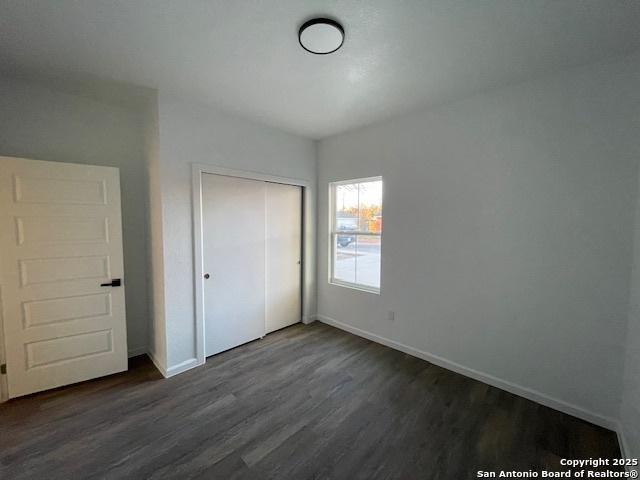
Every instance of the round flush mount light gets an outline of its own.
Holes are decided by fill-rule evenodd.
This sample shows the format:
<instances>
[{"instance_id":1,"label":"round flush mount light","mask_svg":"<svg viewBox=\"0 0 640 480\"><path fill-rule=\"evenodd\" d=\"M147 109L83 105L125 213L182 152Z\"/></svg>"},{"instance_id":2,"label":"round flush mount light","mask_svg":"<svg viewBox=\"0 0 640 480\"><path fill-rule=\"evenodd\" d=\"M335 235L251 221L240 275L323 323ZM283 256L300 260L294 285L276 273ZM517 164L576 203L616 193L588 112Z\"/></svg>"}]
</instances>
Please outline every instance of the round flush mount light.
<instances>
[{"instance_id":1,"label":"round flush mount light","mask_svg":"<svg viewBox=\"0 0 640 480\"><path fill-rule=\"evenodd\" d=\"M300 45L306 50L311 53L321 55L332 53L338 50L342 45L344 41L344 29L339 23L333 20L325 18L316 18L306 22L300 27L298 36Z\"/></svg>"}]
</instances>

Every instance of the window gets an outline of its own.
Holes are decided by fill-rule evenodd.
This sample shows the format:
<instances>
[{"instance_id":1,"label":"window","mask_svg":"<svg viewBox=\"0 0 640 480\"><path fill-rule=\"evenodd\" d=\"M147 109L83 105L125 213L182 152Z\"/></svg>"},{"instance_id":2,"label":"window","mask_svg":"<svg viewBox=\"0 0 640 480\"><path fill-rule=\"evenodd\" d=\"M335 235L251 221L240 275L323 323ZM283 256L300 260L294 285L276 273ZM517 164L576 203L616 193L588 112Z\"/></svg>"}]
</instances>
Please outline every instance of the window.
<instances>
[{"instance_id":1,"label":"window","mask_svg":"<svg viewBox=\"0 0 640 480\"><path fill-rule=\"evenodd\" d=\"M381 177L362 179L330 183L331 240L331 253L330 282L334 284L379 293L380 287L382 224L382 195L383 183Z\"/></svg>"}]
</instances>

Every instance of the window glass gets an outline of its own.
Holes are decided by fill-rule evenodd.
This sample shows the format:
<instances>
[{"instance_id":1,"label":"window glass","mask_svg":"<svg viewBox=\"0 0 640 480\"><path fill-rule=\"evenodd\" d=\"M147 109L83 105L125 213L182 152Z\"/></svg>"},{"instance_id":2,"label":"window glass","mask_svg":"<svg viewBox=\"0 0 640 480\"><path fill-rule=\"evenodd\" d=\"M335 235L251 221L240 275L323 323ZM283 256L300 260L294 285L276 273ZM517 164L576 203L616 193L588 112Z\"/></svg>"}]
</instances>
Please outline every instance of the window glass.
<instances>
[{"instance_id":1,"label":"window glass","mask_svg":"<svg viewBox=\"0 0 640 480\"><path fill-rule=\"evenodd\" d=\"M358 235L356 242L356 252L357 259L355 277L355 283L379 289L380 285L381 241L381 237L377 236Z\"/></svg>"},{"instance_id":2,"label":"window glass","mask_svg":"<svg viewBox=\"0 0 640 480\"><path fill-rule=\"evenodd\" d=\"M380 290L380 278L382 231L382 178L368 179L331 183L332 216L331 221L331 234L332 256L330 281L335 284L354 287L376 292Z\"/></svg>"},{"instance_id":3,"label":"window glass","mask_svg":"<svg viewBox=\"0 0 640 480\"><path fill-rule=\"evenodd\" d=\"M351 237L344 235L336 235L334 237L336 244L334 251L334 278L345 282L356 283L356 251L355 247L356 245L355 236Z\"/></svg>"}]
</instances>

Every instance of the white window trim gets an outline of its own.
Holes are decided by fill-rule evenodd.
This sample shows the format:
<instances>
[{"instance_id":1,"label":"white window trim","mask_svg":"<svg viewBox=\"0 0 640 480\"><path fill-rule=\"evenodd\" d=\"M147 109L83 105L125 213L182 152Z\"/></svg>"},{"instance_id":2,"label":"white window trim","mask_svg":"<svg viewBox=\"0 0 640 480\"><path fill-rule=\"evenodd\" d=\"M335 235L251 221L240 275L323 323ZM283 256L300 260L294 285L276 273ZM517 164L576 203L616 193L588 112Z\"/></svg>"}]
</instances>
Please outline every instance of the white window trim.
<instances>
[{"instance_id":1,"label":"white window trim","mask_svg":"<svg viewBox=\"0 0 640 480\"><path fill-rule=\"evenodd\" d=\"M329 227L328 244L329 248L328 263L328 283L336 286L348 288L368 293L380 294L380 288L378 288L362 284L342 280L334 278L334 262L335 248L334 235L338 235L335 226L335 203L336 187L343 185L376 181L382 181L383 194L382 207L384 211L384 184L382 175L372 177L344 180L329 182ZM384 227L382 233L360 232L361 231L351 232L354 235L381 237L381 249L382 247L382 236L384 231ZM382 267L380 264L380 284L382 281Z\"/></svg>"}]
</instances>

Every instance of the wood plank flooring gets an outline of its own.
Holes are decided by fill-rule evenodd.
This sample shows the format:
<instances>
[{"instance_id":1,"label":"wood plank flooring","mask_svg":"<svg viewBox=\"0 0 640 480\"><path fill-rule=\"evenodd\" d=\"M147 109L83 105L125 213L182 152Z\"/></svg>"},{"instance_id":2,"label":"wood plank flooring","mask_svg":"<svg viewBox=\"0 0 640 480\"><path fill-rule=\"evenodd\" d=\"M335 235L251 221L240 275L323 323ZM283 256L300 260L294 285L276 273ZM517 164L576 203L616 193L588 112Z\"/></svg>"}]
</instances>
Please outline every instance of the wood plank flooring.
<instances>
[{"instance_id":1,"label":"wood plank flooring","mask_svg":"<svg viewBox=\"0 0 640 480\"><path fill-rule=\"evenodd\" d=\"M145 356L132 359L129 372L15 400L0 405L0 479L296 479L476 479L476 471L559 469L560 458L618 458L620 454L614 433L380 345L317 322L309 326L299 324L209 359L206 365L165 381Z\"/></svg>"}]
</instances>

